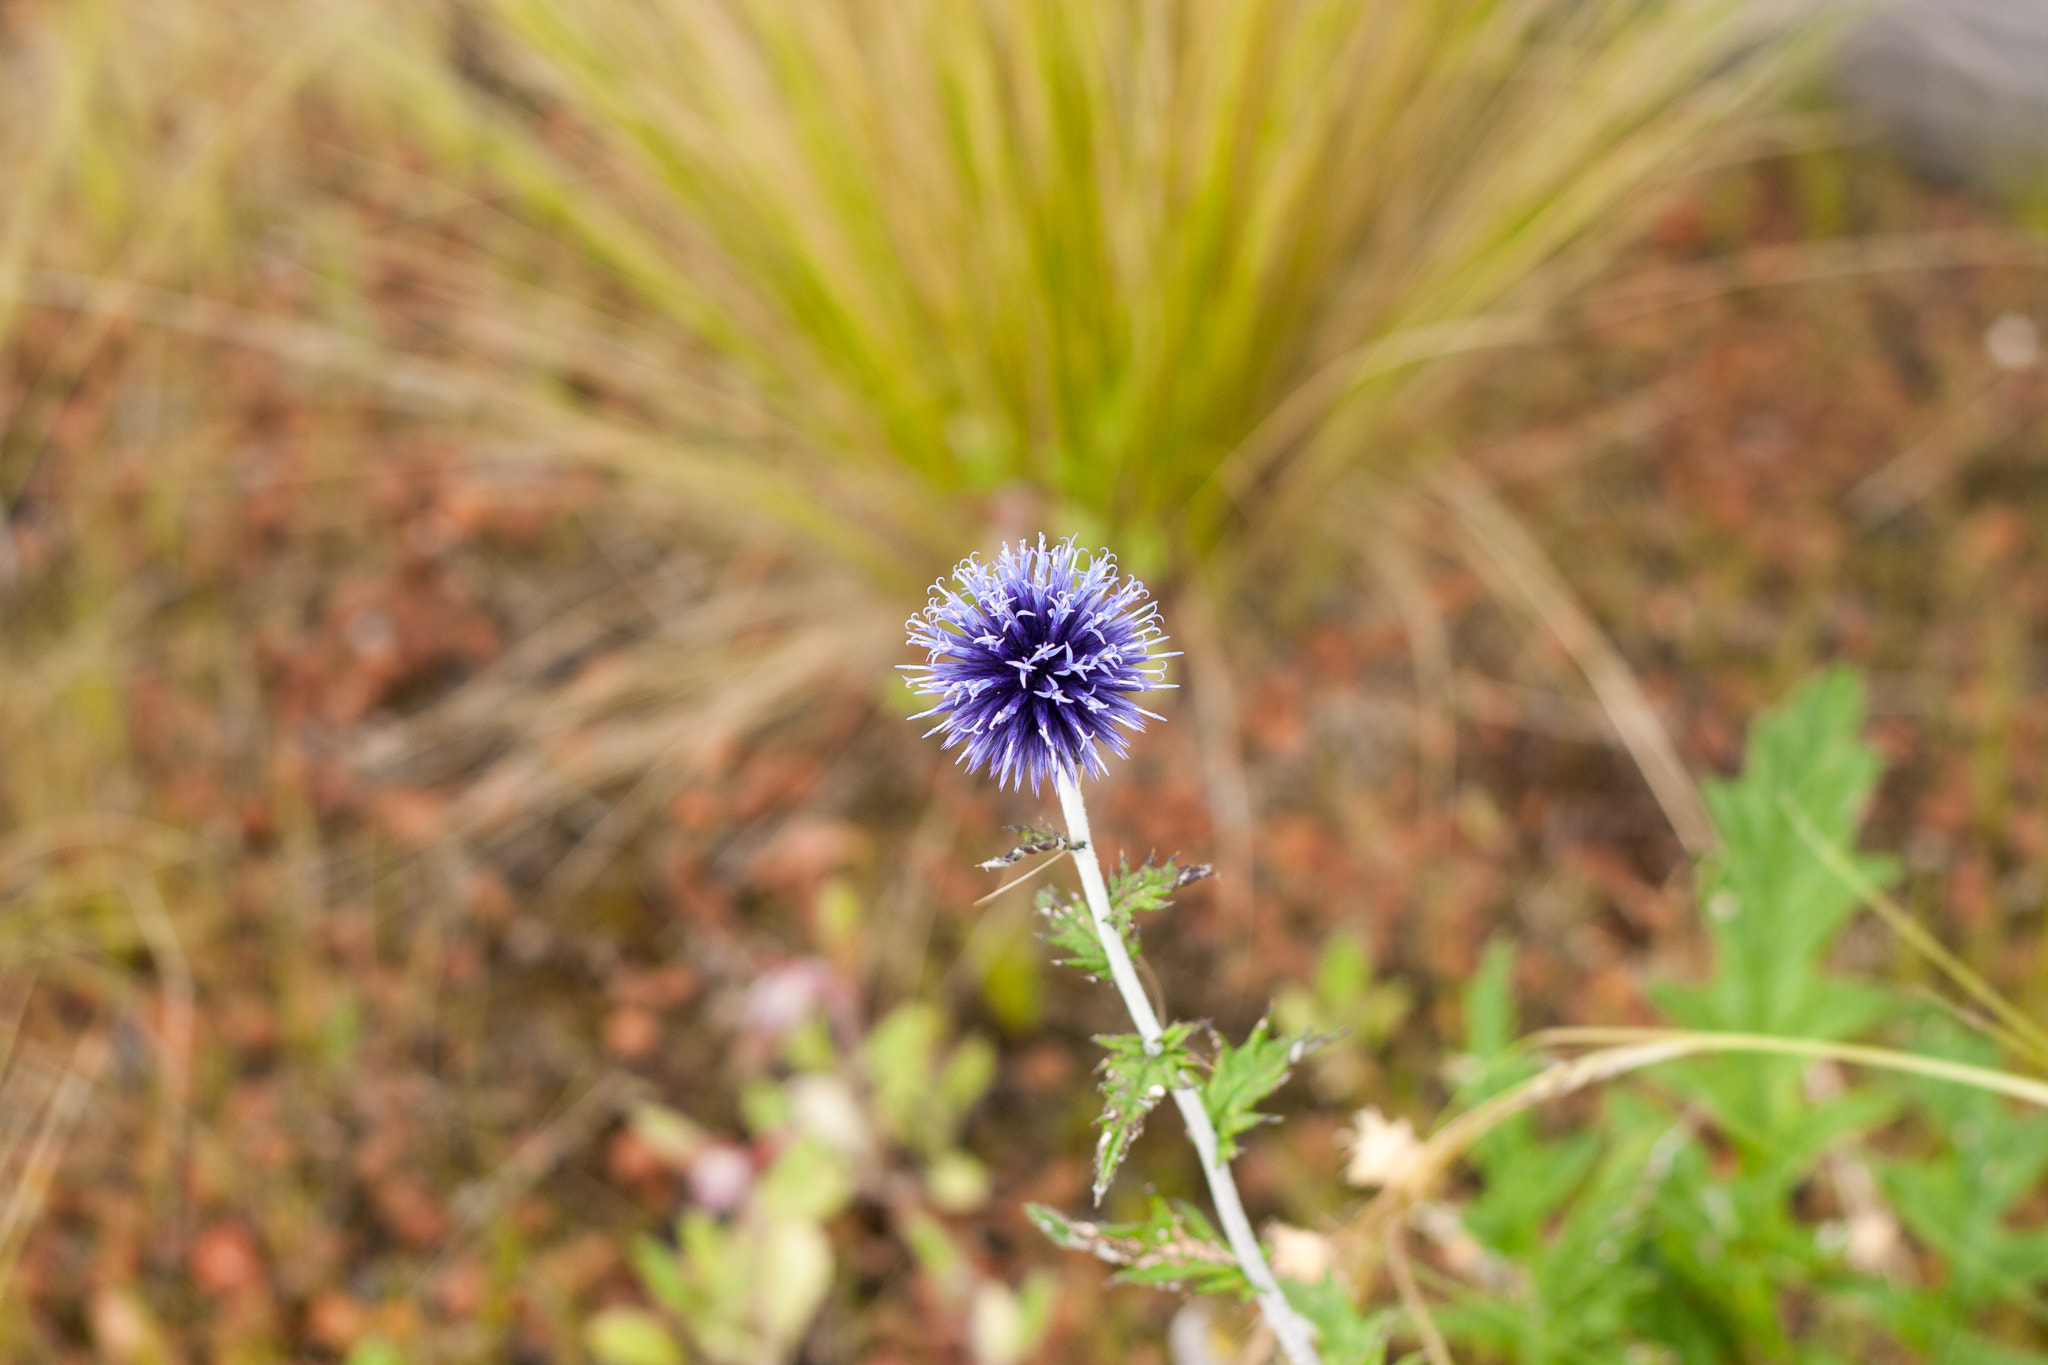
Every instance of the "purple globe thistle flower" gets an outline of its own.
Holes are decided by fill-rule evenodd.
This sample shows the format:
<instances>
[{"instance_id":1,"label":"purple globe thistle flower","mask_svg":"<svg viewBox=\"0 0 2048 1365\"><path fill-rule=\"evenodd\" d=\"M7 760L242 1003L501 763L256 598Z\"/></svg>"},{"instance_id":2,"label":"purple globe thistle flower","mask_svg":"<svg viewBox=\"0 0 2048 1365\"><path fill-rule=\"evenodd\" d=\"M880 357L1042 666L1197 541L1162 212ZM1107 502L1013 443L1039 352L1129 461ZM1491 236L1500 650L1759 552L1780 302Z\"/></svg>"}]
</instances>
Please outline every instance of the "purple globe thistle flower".
<instances>
[{"instance_id":1,"label":"purple globe thistle flower","mask_svg":"<svg viewBox=\"0 0 2048 1365\"><path fill-rule=\"evenodd\" d=\"M936 702L913 719L941 717L929 734L945 734L944 748L965 745L961 758L971 773L985 769L1004 787L1029 783L1035 794L1045 779L1063 774L1100 776L1104 747L1121 758L1127 753L1126 730L1142 730L1145 718L1162 719L1135 703L1136 694L1165 687L1163 655L1154 649L1166 640L1142 582L1119 577L1115 558L1106 551L1084 556L1070 539L1049 546L1042 535L1035 549L1026 541L1003 546L992 566L973 555L956 566L952 579L934 584L925 612L908 620L909 644L927 653L927 664L904 666L914 690Z\"/></svg>"}]
</instances>

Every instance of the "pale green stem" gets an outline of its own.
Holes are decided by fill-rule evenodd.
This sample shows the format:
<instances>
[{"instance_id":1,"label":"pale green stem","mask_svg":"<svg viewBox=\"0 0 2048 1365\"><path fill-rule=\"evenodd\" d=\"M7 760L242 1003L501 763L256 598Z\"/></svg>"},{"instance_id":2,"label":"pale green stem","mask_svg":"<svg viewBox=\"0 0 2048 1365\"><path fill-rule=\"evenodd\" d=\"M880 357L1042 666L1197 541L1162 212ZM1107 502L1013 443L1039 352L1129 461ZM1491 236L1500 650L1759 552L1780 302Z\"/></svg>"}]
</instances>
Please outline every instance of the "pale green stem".
<instances>
[{"instance_id":1,"label":"pale green stem","mask_svg":"<svg viewBox=\"0 0 2048 1365\"><path fill-rule=\"evenodd\" d=\"M1543 1031L1526 1040L1537 1045L1598 1046L1599 1051L1552 1065L1523 1083L1455 1117L1431 1136L1389 1192L1414 1198L1478 1140L1508 1118L1551 1100L1639 1069L1687 1057L1715 1053L1749 1053L1833 1061L1915 1075L1977 1088L2048 1108L2048 1083L2001 1071L1889 1049L1815 1039L1724 1032L1623 1028L1562 1028Z\"/></svg>"},{"instance_id":2,"label":"pale green stem","mask_svg":"<svg viewBox=\"0 0 2048 1365\"><path fill-rule=\"evenodd\" d=\"M1452 1118L1436 1131L1340 1236L1342 1243L1355 1245L1418 1200L1476 1142L1508 1119L1545 1103L1647 1067L1694 1056L1717 1053L1746 1053L1835 1061L1970 1086L2048 1109L2048 1083L1998 1070L1865 1045L1769 1035L1661 1029L1577 1027L1545 1030L1522 1041L1533 1046L1596 1046L1600 1050L1554 1064L1520 1084Z\"/></svg>"},{"instance_id":3,"label":"pale green stem","mask_svg":"<svg viewBox=\"0 0 2048 1365\"><path fill-rule=\"evenodd\" d=\"M1292 1365L1320 1365L1312 1327L1288 1303L1268 1265L1250 1224L1227 1163L1220 1159L1217 1135L1197 1090L1183 1087L1170 1092L1196 1150L1226 1239L1242 1270L1254 1290L1267 1325ZM1118 993L1147 1048L1156 1050L1163 1031L1111 917L1107 886L1092 841L1085 804L1073 775L1061 772L1055 780L1083 890Z\"/></svg>"},{"instance_id":4,"label":"pale green stem","mask_svg":"<svg viewBox=\"0 0 2048 1365\"><path fill-rule=\"evenodd\" d=\"M1674 1055L1723 1051L1757 1053L1835 1061L1925 1077L1981 1089L2048 1109L2048 1082L2000 1070L1881 1047L1817 1039L1758 1034L1626 1028L1573 1027L1544 1030L1531 1037L1538 1045L1645 1045L1669 1047Z\"/></svg>"}]
</instances>

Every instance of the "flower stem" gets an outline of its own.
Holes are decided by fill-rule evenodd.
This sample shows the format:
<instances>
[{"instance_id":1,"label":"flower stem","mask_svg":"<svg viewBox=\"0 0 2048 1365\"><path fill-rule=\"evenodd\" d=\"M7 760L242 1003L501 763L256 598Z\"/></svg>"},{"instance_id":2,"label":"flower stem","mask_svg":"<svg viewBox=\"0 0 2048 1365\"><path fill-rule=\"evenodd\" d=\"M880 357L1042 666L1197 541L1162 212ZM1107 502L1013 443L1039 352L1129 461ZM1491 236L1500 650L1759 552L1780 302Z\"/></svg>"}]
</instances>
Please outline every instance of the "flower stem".
<instances>
[{"instance_id":1,"label":"flower stem","mask_svg":"<svg viewBox=\"0 0 2048 1365\"><path fill-rule=\"evenodd\" d=\"M1171 1092L1199 1158L1225 1238L1256 1295L1267 1324L1292 1365L1320 1365L1312 1328L1285 1299L1250 1225L1228 1165L1219 1158L1217 1135L1197 1090L1185 1087ZM1073 848L1073 856L1096 932L1109 962L1114 985L1147 1048L1156 1049L1163 1030L1111 918L1107 886L1092 841L1085 803L1072 773L1057 772L1055 782Z\"/></svg>"}]
</instances>

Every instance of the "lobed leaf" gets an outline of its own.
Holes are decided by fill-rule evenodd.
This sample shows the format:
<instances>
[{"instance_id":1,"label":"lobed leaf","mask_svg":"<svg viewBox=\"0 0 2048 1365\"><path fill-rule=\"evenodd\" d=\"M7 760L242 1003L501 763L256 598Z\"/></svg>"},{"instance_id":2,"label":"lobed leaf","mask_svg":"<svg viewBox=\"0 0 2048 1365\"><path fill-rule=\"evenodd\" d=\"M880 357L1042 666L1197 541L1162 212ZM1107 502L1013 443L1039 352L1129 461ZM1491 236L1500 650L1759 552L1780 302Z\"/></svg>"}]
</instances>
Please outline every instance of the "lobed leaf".
<instances>
[{"instance_id":1,"label":"lobed leaf","mask_svg":"<svg viewBox=\"0 0 2048 1365\"><path fill-rule=\"evenodd\" d=\"M1120 859L1118 868L1108 879L1109 898L1113 917L1127 923L1140 913L1153 913L1166 908L1173 893L1188 885L1213 875L1209 865L1180 866L1171 860L1157 865L1149 858L1135 869L1125 860Z\"/></svg>"},{"instance_id":2,"label":"lobed leaf","mask_svg":"<svg viewBox=\"0 0 2048 1365\"><path fill-rule=\"evenodd\" d=\"M1854 673L1841 668L1824 674L1755 722L1740 777L1702 787L1722 846L1703 869L1699 898L1715 945L1715 975L1697 991L1666 989L1663 1001L1688 1026L1837 1037L1871 1023L1877 1006L1868 996L1851 1001L1822 971L1823 959L1858 902L1857 894L1811 845L1813 836L1841 849L1873 884L1884 885L1896 874L1891 862L1852 852L1860 818L1882 768L1878 755L1860 736L1864 713L1863 688Z\"/></svg>"},{"instance_id":3,"label":"lobed leaf","mask_svg":"<svg viewBox=\"0 0 2048 1365\"><path fill-rule=\"evenodd\" d=\"M1187 1045L1197 1025L1186 1023L1168 1025L1159 1041L1149 1047L1139 1035L1102 1035L1095 1039L1109 1051L1101 1065L1105 1109L1099 1121L1103 1131L1097 1147L1094 1198L1097 1205L1142 1128L1146 1115L1171 1091L1192 1086L1201 1062Z\"/></svg>"},{"instance_id":4,"label":"lobed leaf","mask_svg":"<svg viewBox=\"0 0 2048 1365\"><path fill-rule=\"evenodd\" d=\"M1174 891L1212 874L1208 865L1181 867L1171 861L1159 865L1149 860L1133 869L1125 860L1107 880L1110 922L1122 939L1126 953L1134 958L1140 950L1134 917L1142 913L1155 913L1167 907ZM1092 915L1084 900L1074 893L1045 888L1038 893L1036 905L1046 922L1040 937L1064 957L1055 958L1062 965L1073 967L1096 979L1107 982L1111 976L1107 958L1097 935Z\"/></svg>"},{"instance_id":5,"label":"lobed leaf","mask_svg":"<svg viewBox=\"0 0 2048 1365\"><path fill-rule=\"evenodd\" d=\"M1038 894L1037 907L1046 922L1040 936L1059 955L1054 960L1060 965L1072 967L1099 981L1110 981L1111 973L1106 953L1096 932L1090 912L1083 901L1073 893L1044 888ZM1126 950L1132 946L1127 933Z\"/></svg>"},{"instance_id":6,"label":"lobed leaf","mask_svg":"<svg viewBox=\"0 0 2048 1365\"><path fill-rule=\"evenodd\" d=\"M1242 1045L1234 1047L1219 1039L1217 1056L1202 1090L1203 1104L1217 1132L1219 1157L1227 1162L1239 1152L1235 1137L1273 1117L1256 1111L1257 1104L1287 1081L1294 1067L1307 1053L1338 1036L1334 1033L1302 1034L1286 1037L1270 1037L1270 1018L1262 1016Z\"/></svg>"}]
</instances>

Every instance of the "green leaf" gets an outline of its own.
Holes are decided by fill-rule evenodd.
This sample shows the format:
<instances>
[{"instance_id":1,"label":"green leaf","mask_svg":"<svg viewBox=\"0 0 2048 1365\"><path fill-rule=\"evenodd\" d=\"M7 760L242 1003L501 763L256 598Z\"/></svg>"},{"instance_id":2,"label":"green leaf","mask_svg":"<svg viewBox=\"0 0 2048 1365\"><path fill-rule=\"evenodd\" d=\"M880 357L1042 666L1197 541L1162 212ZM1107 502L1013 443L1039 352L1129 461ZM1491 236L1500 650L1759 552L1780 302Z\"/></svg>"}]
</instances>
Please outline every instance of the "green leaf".
<instances>
[{"instance_id":1,"label":"green leaf","mask_svg":"<svg viewBox=\"0 0 2048 1365\"><path fill-rule=\"evenodd\" d=\"M1187 1044L1196 1026L1187 1022L1168 1026L1157 1044L1149 1048L1139 1035L1102 1035L1095 1040L1109 1051L1101 1065L1105 1108L1099 1122L1103 1130L1097 1147L1094 1198L1097 1205L1140 1130L1149 1111L1171 1091L1193 1085L1200 1063Z\"/></svg>"},{"instance_id":2,"label":"green leaf","mask_svg":"<svg viewBox=\"0 0 2048 1365\"><path fill-rule=\"evenodd\" d=\"M806 1218L770 1218L757 1234L751 1278L751 1316L771 1345L767 1358L786 1358L785 1350L802 1338L830 1291L834 1265L830 1243L821 1227Z\"/></svg>"},{"instance_id":3,"label":"green leaf","mask_svg":"<svg viewBox=\"0 0 2048 1365\"><path fill-rule=\"evenodd\" d=\"M1911 1085L1946 1141L1943 1151L1929 1160L1884 1162L1879 1168L1890 1203L1910 1231L1941 1254L1946 1264L1946 1298L1957 1308L1972 1310L2002 1300L2024 1305L2033 1316L2048 1310L2040 1288L2048 1282L2048 1232L2015 1230L2011 1214L2038 1192L2048 1161L2048 1115L2014 1112L1996 1097L1973 1090L1922 1082ZM1923 1021L1917 1041L1921 1051L1981 1065L1996 1064L1997 1051L1984 1040L1939 1016Z\"/></svg>"},{"instance_id":4,"label":"green leaf","mask_svg":"<svg viewBox=\"0 0 2048 1365\"><path fill-rule=\"evenodd\" d=\"M1247 1300L1253 1291L1234 1257L1202 1213L1183 1201L1168 1201L1152 1195L1146 1219L1134 1222L1100 1224L1071 1219L1043 1205L1027 1204L1025 1213L1048 1239L1065 1249L1085 1252L1120 1268L1112 1281L1196 1293L1226 1294Z\"/></svg>"},{"instance_id":5,"label":"green leaf","mask_svg":"<svg viewBox=\"0 0 2048 1365\"><path fill-rule=\"evenodd\" d=\"M679 1316L687 1317L691 1310L693 1295L675 1251L644 1233L633 1240L629 1248L629 1259L641 1283L655 1300Z\"/></svg>"},{"instance_id":6,"label":"green leaf","mask_svg":"<svg viewBox=\"0 0 2048 1365\"><path fill-rule=\"evenodd\" d=\"M1327 1274L1321 1283L1313 1285L1285 1278L1280 1281L1282 1291L1291 1305L1316 1328L1318 1353L1325 1365L1382 1365L1387 1349L1388 1312L1363 1313L1346 1290Z\"/></svg>"},{"instance_id":7,"label":"green leaf","mask_svg":"<svg viewBox=\"0 0 2048 1365\"><path fill-rule=\"evenodd\" d=\"M631 1129L637 1139L674 1168L685 1167L711 1140L703 1129L685 1115L666 1107L649 1102L634 1106L629 1119Z\"/></svg>"},{"instance_id":8,"label":"green leaf","mask_svg":"<svg viewBox=\"0 0 2048 1365\"><path fill-rule=\"evenodd\" d=\"M1516 1028L1516 1011L1512 985L1515 949L1511 942L1497 938L1488 943L1481 963L1465 990L1464 1003L1467 1052L1482 1061L1491 1061L1506 1052L1513 1045Z\"/></svg>"},{"instance_id":9,"label":"green leaf","mask_svg":"<svg viewBox=\"0 0 2048 1365\"><path fill-rule=\"evenodd\" d=\"M358 1341L350 1350L345 1358L345 1365L407 1365L407 1359L401 1350L389 1340L380 1336L371 1336Z\"/></svg>"},{"instance_id":10,"label":"green leaf","mask_svg":"<svg viewBox=\"0 0 2048 1365\"><path fill-rule=\"evenodd\" d=\"M1698 898L1715 949L1711 978L1701 986L1657 985L1650 995L1687 1027L1821 1038L1854 1037L1898 1008L1896 997L1872 985L1842 980L1826 971L1826 957L1858 903L1857 893L1815 846L1831 846L1880 886L1892 878L1890 862L1853 853L1859 822L1881 770L1879 756L1860 738L1864 712L1862 686L1854 673L1839 669L1822 674L1753 724L1740 777L1706 784L1703 790L1721 845L1701 869ZM1811 1103L1802 1090L1803 1065L1795 1061L1753 1059L1677 1066L1668 1072L1743 1147L1744 1171L1791 1189L1807 1172L1789 1155L1800 1149Z\"/></svg>"},{"instance_id":11,"label":"green leaf","mask_svg":"<svg viewBox=\"0 0 2048 1365\"><path fill-rule=\"evenodd\" d=\"M1202 1089L1202 1102L1217 1132L1219 1156L1226 1161L1238 1154L1236 1136L1272 1118L1256 1111L1255 1106L1287 1080L1294 1066L1310 1051L1337 1036L1332 1033L1299 1035L1277 1038L1269 1036L1270 1019L1261 1017L1242 1046L1234 1047L1221 1041L1211 1072Z\"/></svg>"},{"instance_id":12,"label":"green leaf","mask_svg":"<svg viewBox=\"0 0 2048 1365\"><path fill-rule=\"evenodd\" d=\"M1714 978L1703 992L1669 992L1671 1006L1690 1026L1816 1036L1819 1026L1867 1023L1867 1018L1844 1019L1828 1001L1820 963L1858 902L1855 891L1814 850L1786 806L1796 807L1820 839L1840 847L1874 884L1886 885L1894 875L1890 861L1852 854L1860 818L1881 770L1880 758L1860 737L1864 711L1862 686L1853 671L1837 668L1811 682L1753 726L1741 777L1731 782L1708 782L1702 790L1722 845L1703 869L1699 897L1715 947Z\"/></svg>"},{"instance_id":13,"label":"green leaf","mask_svg":"<svg viewBox=\"0 0 2048 1365\"><path fill-rule=\"evenodd\" d=\"M1118 868L1107 880L1112 916L1121 926L1131 924L1138 913L1157 913L1169 905L1172 894L1187 885L1210 876L1213 870L1207 865L1180 866L1170 860L1163 864L1155 864L1149 859L1135 869L1122 859Z\"/></svg>"},{"instance_id":14,"label":"green leaf","mask_svg":"<svg viewBox=\"0 0 2048 1365\"><path fill-rule=\"evenodd\" d=\"M845 1207L854 1190L845 1157L816 1139L806 1135L788 1146L762 1176L753 1195L764 1210L778 1217L797 1220L822 1220L832 1217Z\"/></svg>"},{"instance_id":15,"label":"green leaf","mask_svg":"<svg viewBox=\"0 0 2048 1365\"><path fill-rule=\"evenodd\" d=\"M1108 879L1109 919L1129 955L1135 957L1140 949L1134 918L1140 913L1155 913L1167 907L1173 891L1211 874L1207 865L1181 867L1171 861L1158 865L1149 860L1134 869L1124 860ZM1111 973L1088 906L1077 894L1046 888L1037 893L1036 906L1047 922L1040 935L1052 948L1068 955L1056 960L1100 980L1109 981Z\"/></svg>"},{"instance_id":16,"label":"green leaf","mask_svg":"<svg viewBox=\"0 0 2048 1365\"><path fill-rule=\"evenodd\" d=\"M1088 908L1078 895L1044 887L1038 893L1036 906L1046 922L1040 936L1055 952L1055 961L1060 965L1074 968L1099 981L1110 981L1111 973L1107 956L1096 932Z\"/></svg>"},{"instance_id":17,"label":"green leaf","mask_svg":"<svg viewBox=\"0 0 2048 1365\"><path fill-rule=\"evenodd\" d=\"M943 1104L946 1118L950 1121L965 1113L981 1098L995 1078L998 1062L997 1049L983 1037L970 1035L955 1046L936 1078L935 1098Z\"/></svg>"},{"instance_id":18,"label":"green leaf","mask_svg":"<svg viewBox=\"0 0 2048 1365\"><path fill-rule=\"evenodd\" d=\"M1017 1037L1035 1034L1044 1015L1045 978L1038 949L1025 925L1019 924L999 934L985 953L976 954L973 965L979 969L981 997L990 1015L1006 1035Z\"/></svg>"},{"instance_id":19,"label":"green leaf","mask_svg":"<svg viewBox=\"0 0 2048 1365\"><path fill-rule=\"evenodd\" d=\"M685 1357L661 1319L642 1310L610 1308L594 1317L586 1327L585 1340L590 1352L604 1365L684 1365Z\"/></svg>"},{"instance_id":20,"label":"green leaf","mask_svg":"<svg viewBox=\"0 0 2048 1365\"><path fill-rule=\"evenodd\" d=\"M928 1111L939 1047L946 1023L938 1008L927 1002L914 1001L894 1009L873 1028L863 1047L863 1060L876 1105L891 1136L907 1142L919 1132Z\"/></svg>"}]
</instances>

